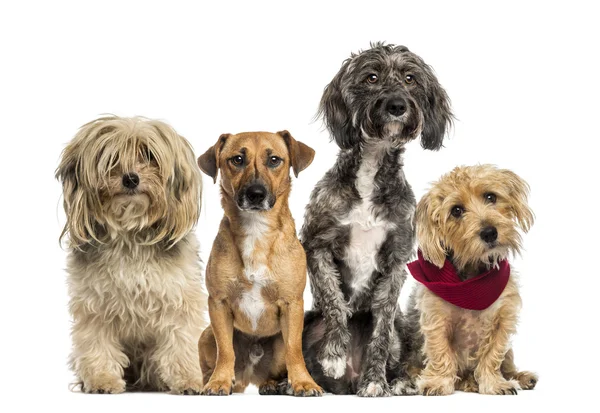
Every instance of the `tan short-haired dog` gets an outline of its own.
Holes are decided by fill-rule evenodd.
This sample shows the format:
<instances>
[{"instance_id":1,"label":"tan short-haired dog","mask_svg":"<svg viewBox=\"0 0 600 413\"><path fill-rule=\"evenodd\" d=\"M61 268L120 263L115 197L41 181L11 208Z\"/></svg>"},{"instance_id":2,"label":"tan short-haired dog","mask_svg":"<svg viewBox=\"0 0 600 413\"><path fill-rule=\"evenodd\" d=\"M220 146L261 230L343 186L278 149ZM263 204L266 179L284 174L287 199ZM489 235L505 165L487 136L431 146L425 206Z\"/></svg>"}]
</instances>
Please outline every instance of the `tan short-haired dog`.
<instances>
[{"instance_id":1,"label":"tan short-haired dog","mask_svg":"<svg viewBox=\"0 0 600 413\"><path fill-rule=\"evenodd\" d=\"M507 262L511 254L520 253L521 237L518 228L527 233L535 218L527 203L528 184L514 173L488 164L456 168L442 177L421 200L417 207L417 235L420 251L419 260L409 265L410 271L419 281L411 297L407 314L409 330L416 333L414 350L423 352L413 355L412 365L423 368L416 384L423 395L444 395L452 393L455 389L490 394L515 394L518 389L533 389L538 377L531 372L518 372L514 364L510 338L515 332L521 303L515 272ZM430 282L444 272L444 281ZM427 280L419 279L416 274L426 274ZM456 281L448 281L451 271Z\"/></svg>"},{"instance_id":2,"label":"tan short-haired dog","mask_svg":"<svg viewBox=\"0 0 600 413\"><path fill-rule=\"evenodd\" d=\"M303 396L322 395L322 390L313 380L306 369L301 346L303 323L303 293L306 282L306 260L304 251L297 238L294 222L287 202L291 187L290 166L296 176L312 162L315 153L311 148L296 140L286 131L275 133L257 132L221 135L216 144L197 160L201 170L216 180L217 174L221 170L221 191L224 216L207 265L206 280L209 296L209 311L211 326L204 331L199 342L200 360L205 380L204 395L229 395L233 390L242 392L249 382L258 385L261 394L274 394L278 392L277 383L287 376L288 392Z\"/></svg>"}]
</instances>

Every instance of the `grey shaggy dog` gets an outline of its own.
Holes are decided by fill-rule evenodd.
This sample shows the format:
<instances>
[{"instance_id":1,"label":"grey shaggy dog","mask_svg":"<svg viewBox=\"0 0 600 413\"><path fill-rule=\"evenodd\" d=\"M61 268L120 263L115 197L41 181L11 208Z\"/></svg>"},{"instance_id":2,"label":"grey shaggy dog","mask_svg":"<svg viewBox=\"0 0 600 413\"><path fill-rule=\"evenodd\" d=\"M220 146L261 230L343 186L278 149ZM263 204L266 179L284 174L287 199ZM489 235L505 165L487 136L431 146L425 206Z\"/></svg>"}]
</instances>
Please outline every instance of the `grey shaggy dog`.
<instances>
[{"instance_id":1,"label":"grey shaggy dog","mask_svg":"<svg viewBox=\"0 0 600 413\"><path fill-rule=\"evenodd\" d=\"M335 164L312 191L300 237L306 252L314 307L305 317L304 348L306 363L313 378L327 391L335 393L355 393L360 396L385 396L410 393L400 361L402 342L401 314L398 305L399 294L406 276L405 264L413 256L415 237L414 216L416 204L415 197L402 171L402 156L405 144L420 136L424 149L438 150L452 121L449 98L438 82L432 69L419 57L405 47L375 43L367 50L350 56L324 91L319 112L340 150Z\"/></svg>"}]
</instances>

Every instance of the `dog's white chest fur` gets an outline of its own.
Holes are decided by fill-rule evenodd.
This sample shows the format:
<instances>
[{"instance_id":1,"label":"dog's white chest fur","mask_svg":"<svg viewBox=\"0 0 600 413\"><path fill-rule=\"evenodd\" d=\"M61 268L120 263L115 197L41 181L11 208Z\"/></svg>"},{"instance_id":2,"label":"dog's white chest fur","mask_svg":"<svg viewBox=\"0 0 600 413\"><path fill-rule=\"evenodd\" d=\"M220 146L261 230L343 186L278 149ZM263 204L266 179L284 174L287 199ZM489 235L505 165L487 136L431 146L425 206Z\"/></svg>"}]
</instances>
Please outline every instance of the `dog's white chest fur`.
<instances>
[{"instance_id":1,"label":"dog's white chest fur","mask_svg":"<svg viewBox=\"0 0 600 413\"><path fill-rule=\"evenodd\" d=\"M265 309L265 304L262 295L262 288L269 282L268 277L268 268L265 264L266 257L262 257L257 253L258 243L268 230L266 218L257 213L245 213L243 216L243 225L246 236L243 243L242 251L242 255L244 263L244 275L248 281L252 284L251 288L243 293L239 302L239 307L248 318L252 326L253 330L256 330L261 317Z\"/></svg>"},{"instance_id":2,"label":"dog's white chest fur","mask_svg":"<svg viewBox=\"0 0 600 413\"><path fill-rule=\"evenodd\" d=\"M351 286L355 292L366 287L373 271L378 270L377 261L377 255L380 247L386 236L388 229L394 224L375 216L371 199L373 191L374 179L379 167L385 148L382 146L364 155L357 173L356 186L362 199L360 203L352 209L341 224L350 225L350 241L346 251L346 262L352 274Z\"/></svg>"}]
</instances>

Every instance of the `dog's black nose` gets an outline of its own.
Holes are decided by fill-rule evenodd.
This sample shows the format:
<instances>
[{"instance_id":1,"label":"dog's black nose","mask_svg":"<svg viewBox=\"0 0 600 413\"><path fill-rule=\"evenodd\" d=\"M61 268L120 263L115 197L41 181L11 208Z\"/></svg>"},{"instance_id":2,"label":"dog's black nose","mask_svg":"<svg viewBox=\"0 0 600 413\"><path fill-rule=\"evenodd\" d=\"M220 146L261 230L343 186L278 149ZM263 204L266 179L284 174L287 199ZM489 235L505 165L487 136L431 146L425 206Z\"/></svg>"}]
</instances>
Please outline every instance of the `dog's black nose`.
<instances>
[{"instance_id":1,"label":"dog's black nose","mask_svg":"<svg viewBox=\"0 0 600 413\"><path fill-rule=\"evenodd\" d=\"M404 99L398 98L393 98L395 99L391 99L387 102L386 107L387 112L394 116L399 116L405 113L406 111L406 102Z\"/></svg>"},{"instance_id":2,"label":"dog's black nose","mask_svg":"<svg viewBox=\"0 0 600 413\"><path fill-rule=\"evenodd\" d=\"M491 226L487 226L481 230L480 235L481 239L487 243L491 243L497 240L498 234L496 227Z\"/></svg>"},{"instance_id":3,"label":"dog's black nose","mask_svg":"<svg viewBox=\"0 0 600 413\"><path fill-rule=\"evenodd\" d=\"M133 189L137 187L139 184L139 177L137 174L133 173L125 173L122 178L122 182L123 186L129 189Z\"/></svg>"},{"instance_id":4,"label":"dog's black nose","mask_svg":"<svg viewBox=\"0 0 600 413\"><path fill-rule=\"evenodd\" d=\"M262 203L266 197L267 193L266 189L263 185L257 184L253 184L246 189L246 196L248 200L249 200L251 204L256 205Z\"/></svg>"}]
</instances>

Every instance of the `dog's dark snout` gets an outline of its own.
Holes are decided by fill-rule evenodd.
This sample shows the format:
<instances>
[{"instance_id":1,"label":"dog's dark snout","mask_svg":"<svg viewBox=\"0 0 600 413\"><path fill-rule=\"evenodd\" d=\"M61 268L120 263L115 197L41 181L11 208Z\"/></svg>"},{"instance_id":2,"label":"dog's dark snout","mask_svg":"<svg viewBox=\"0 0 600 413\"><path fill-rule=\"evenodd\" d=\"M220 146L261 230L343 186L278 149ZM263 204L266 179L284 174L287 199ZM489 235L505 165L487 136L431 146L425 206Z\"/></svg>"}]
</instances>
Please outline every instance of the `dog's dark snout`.
<instances>
[{"instance_id":1,"label":"dog's dark snout","mask_svg":"<svg viewBox=\"0 0 600 413\"><path fill-rule=\"evenodd\" d=\"M256 205L262 203L266 197L267 193L266 189L263 185L257 184L253 184L246 189L246 197L252 204Z\"/></svg>"},{"instance_id":2,"label":"dog's dark snout","mask_svg":"<svg viewBox=\"0 0 600 413\"><path fill-rule=\"evenodd\" d=\"M498 234L496 227L492 226L487 226L481 230L480 235L481 239L487 243L491 243L497 240Z\"/></svg>"},{"instance_id":3,"label":"dog's dark snout","mask_svg":"<svg viewBox=\"0 0 600 413\"><path fill-rule=\"evenodd\" d=\"M407 108L406 102L404 99L400 98L392 98L387 102L386 107L386 111L392 115L395 116L399 116L405 113Z\"/></svg>"},{"instance_id":4,"label":"dog's dark snout","mask_svg":"<svg viewBox=\"0 0 600 413\"><path fill-rule=\"evenodd\" d=\"M138 175L134 173L125 173L122 178L122 182L123 186L129 189L133 189L137 187L139 184L140 179Z\"/></svg>"}]
</instances>

